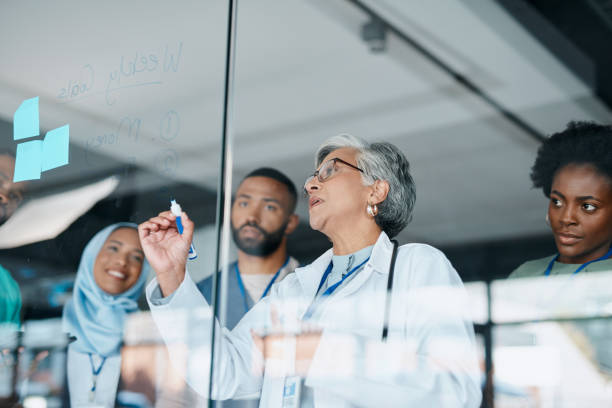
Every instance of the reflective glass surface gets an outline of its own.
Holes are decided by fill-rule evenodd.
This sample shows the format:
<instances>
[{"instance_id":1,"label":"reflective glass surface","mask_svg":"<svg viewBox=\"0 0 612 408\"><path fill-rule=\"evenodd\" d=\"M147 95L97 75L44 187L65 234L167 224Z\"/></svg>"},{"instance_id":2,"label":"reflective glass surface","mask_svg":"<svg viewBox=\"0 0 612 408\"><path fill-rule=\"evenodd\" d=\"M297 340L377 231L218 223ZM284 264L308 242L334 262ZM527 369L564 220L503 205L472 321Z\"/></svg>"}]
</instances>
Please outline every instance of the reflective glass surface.
<instances>
[{"instance_id":1,"label":"reflective glass surface","mask_svg":"<svg viewBox=\"0 0 612 408\"><path fill-rule=\"evenodd\" d=\"M577 196L603 195L595 203L600 219L581 212L550 217L546 186L533 188L534 163L542 144L572 121L612 123L612 64L609 57L612 15L605 1L586 2L529 0L491 2L374 0L153 1L89 3L65 2L5 2L0 10L0 212L0 406L47 407L91 406L148 407L313 407L334 406L611 407L611 259L603 259L580 270L569 262L548 263L561 250L561 261L595 240L598 254L610 247L609 158L599 160ZM582 147L548 156L586 163L606 149L583 142ZM556 168L550 175L551 188L568 198L572 179L561 184ZM388 237L399 241L396 254Z\"/></svg>"}]
</instances>

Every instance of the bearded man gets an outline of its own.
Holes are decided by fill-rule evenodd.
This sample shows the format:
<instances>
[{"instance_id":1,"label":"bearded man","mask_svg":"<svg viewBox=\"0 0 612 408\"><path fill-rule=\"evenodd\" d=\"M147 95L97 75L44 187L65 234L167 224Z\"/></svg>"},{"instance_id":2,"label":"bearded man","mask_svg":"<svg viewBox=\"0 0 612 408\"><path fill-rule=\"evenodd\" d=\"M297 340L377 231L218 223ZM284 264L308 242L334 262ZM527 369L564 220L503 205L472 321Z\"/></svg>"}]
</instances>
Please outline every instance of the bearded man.
<instances>
[{"instance_id":1,"label":"bearded man","mask_svg":"<svg viewBox=\"0 0 612 408\"><path fill-rule=\"evenodd\" d=\"M259 168L248 174L241 182L235 194L231 210L231 224L234 242L238 248L238 260L230 265L228 273L227 310L226 327L231 330L254 304L268 294L272 285L280 281L299 266L298 262L287 254L287 236L293 232L299 223L298 216L294 213L297 202L297 194L295 186L289 178L279 171L271 168ZM212 275L196 284L210 304L212 291Z\"/></svg>"}]
</instances>

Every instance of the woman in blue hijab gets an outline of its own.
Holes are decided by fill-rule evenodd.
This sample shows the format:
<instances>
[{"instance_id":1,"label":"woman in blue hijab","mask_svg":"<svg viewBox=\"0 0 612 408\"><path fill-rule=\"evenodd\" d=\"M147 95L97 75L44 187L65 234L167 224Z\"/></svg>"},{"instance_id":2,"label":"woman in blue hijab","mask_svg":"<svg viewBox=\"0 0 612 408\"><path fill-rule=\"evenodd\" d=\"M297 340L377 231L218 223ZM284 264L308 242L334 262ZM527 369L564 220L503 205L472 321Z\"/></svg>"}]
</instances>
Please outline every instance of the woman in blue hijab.
<instances>
[{"instance_id":1,"label":"woman in blue hijab","mask_svg":"<svg viewBox=\"0 0 612 408\"><path fill-rule=\"evenodd\" d=\"M127 314L137 310L137 301L141 294L150 269L143 252L138 236L136 223L117 223L103 229L92 238L85 248L81 258L77 273L72 297L64 307L63 318L64 331L77 339L68 346L68 383L72 407L91 406L113 407L119 378L121 361L120 346L122 340L124 324Z\"/></svg>"}]
</instances>

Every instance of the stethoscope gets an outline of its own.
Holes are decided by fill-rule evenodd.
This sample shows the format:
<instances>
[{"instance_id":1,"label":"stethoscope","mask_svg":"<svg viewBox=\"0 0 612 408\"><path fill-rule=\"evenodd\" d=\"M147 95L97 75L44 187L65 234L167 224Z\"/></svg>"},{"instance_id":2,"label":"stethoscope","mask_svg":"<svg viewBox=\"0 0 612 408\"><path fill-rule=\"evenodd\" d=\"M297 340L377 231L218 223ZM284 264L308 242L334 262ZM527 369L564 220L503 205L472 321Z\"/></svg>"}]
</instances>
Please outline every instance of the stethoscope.
<instances>
[{"instance_id":1,"label":"stethoscope","mask_svg":"<svg viewBox=\"0 0 612 408\"><path fill-rule=\"evenodd\" d=\"M574 271L572 275L578 274L581 271L587 266L592 263L604 260L610 258L611 255L612 257L612 248L610 248L608 252L601 257L598 258L585 263L581 265ZM545 276L549 276L552 270L554 264L557 260L559 258L559 254L558 254L553 257L553 258L549 263L545 271Z\"/></svg>"}]
</instances>

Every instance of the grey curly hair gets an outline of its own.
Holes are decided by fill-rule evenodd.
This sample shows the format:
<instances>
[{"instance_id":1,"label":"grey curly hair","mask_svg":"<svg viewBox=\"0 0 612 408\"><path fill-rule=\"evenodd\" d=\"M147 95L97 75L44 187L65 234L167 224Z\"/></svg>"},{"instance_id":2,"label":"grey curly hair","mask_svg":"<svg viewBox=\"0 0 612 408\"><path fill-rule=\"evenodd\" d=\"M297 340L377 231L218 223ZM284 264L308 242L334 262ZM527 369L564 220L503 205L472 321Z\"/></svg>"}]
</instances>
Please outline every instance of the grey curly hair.
<instances>
[{"instance_id":1,"label":"grey curly hair","mask_svg":"<svg viewBox=\"0 0 612 408\"><path fill-rule=\"evenodd\" d=\"M358 167L363 170L362 179L365 185L371 185L377 180L383 180L389 183L389 191L386 199L378 205L379 212L374 218L375 222L391 239L405 228L411 219L416 197L415 183L409 171L410 167L408 161L402 152L394 145L386 142L370 143L348 134L341 134L327 139L318 149L315 156L315 166L318 168L324 159L333 151L345 147L355 148L358 152L356 158Z\"/></svg>"}]
</instances>

